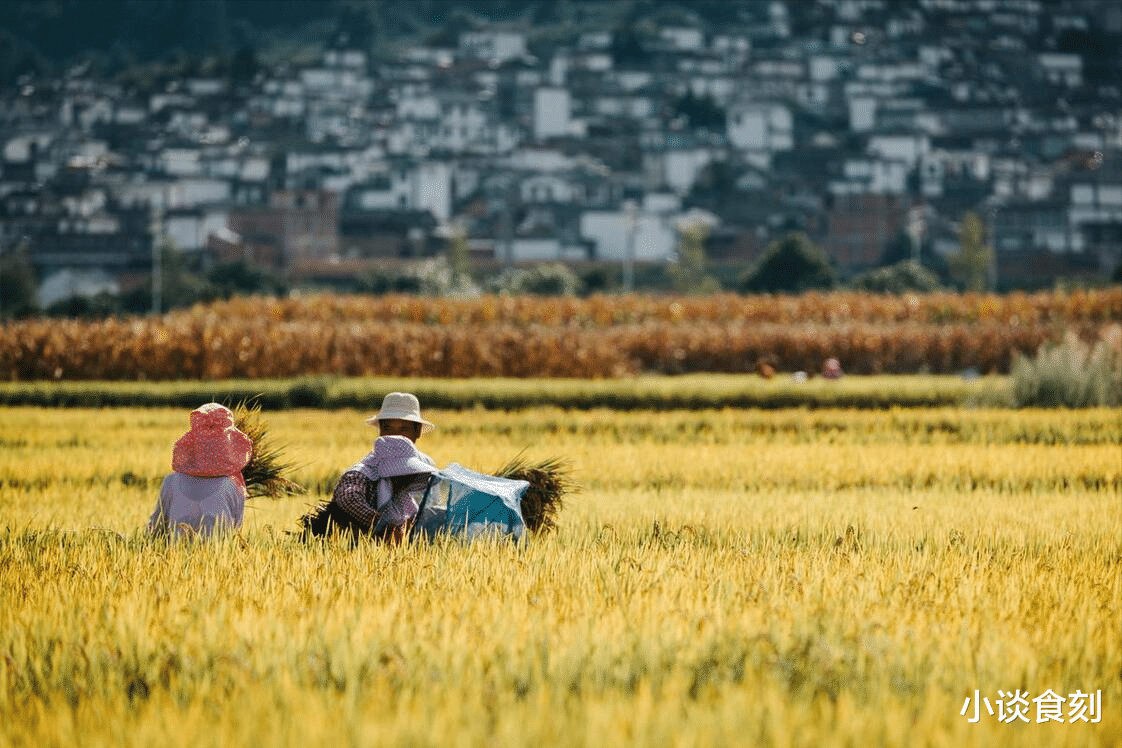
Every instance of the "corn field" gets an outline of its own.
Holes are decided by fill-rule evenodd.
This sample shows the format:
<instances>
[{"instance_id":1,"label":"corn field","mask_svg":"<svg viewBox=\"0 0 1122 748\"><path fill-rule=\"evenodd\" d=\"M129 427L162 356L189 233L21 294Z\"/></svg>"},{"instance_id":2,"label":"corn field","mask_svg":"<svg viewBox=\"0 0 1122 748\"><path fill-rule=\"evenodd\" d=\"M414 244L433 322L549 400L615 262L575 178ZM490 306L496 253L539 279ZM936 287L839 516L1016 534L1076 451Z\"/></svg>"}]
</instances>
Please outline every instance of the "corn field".
<instances>
[{"instance_id":1,"label":"corn field","mask_svg":"<svg viewBox=\"0 0 1122 748\"><path fill-rule=\"evenodd\" d=\"M338 474L367 450L374 435L358 410L263 412L274 441L287 445L308 496L253 502L238 536L202 544L155 543L140 533L170 462L170 446L187 427L187 410L3 408L0 429L0 746L378 746L423 745L586 746L1054 746L1107 748L1122 745L1122 461L1122 426L1116 410L793 410L567 411L545 407L512 412L425 410L439 428L418 444L437 461L493 471L522 450L529 459L564 456L582 489L567 501L556 532L524 545L443 543L398 547L301 542L288 533L309 505L325 497ZM1059 721L1038 722L1037 700L1050 691L1064 699ZM1099 693L1099 709L1078 720L1070 696ZM1014 691L1027 697L1025 719L999 719Z\"/></svg>"},{"instance_id":2,"label":"corn field","mask_svg":"<svg viewBox=\"0 0 1122 748\"><path fill-rule=\"evenodd\" d=\"M319 295L287 299L239 298L155 317L118 318L96 321L41 319L8 323L0 328L0 375L11 381L54 380L136 380L270 378L316 375L465 378L486 377L610 378L640 374L749 373L763 363L781 371L820 371L826 358L837 358L848 373L956 373L970 368L983 373L1008 373L1017 356L1033 354L1043 343L1059 341L1067 331L1094 340L1105 325L1122 322L1122 287L1102 290L1011 295L951 294L888 296L846 292L792 296L618 297L562 298L489 296L467 299L431 299L408 296L375 297Z\"/></svg>"}]
</instances>

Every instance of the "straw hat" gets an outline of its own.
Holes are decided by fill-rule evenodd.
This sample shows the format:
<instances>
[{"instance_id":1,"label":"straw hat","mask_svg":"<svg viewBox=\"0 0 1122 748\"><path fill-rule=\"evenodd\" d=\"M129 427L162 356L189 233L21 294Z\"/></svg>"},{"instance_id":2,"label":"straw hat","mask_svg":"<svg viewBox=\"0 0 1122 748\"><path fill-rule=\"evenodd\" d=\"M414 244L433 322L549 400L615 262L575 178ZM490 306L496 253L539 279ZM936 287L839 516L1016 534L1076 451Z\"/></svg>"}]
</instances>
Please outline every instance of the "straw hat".
<instances>
[{"instance_id":1,"label":"straw hat","mask_svg":"<svg viewBox=\"0 0 1122 748\"><path fill-rule=\"evenodd\" d=\"M252 454L252 440L235 426L232 411L217 403L209 403L193 411L190 415L190 430L176 442L173 448L172 466L174 471L198 477L237 476L240 480L241 472L249 461Z\"/></svg>"},{"instance_id":2,"label":"straw hat","mask_svg":"<svg viewBox=\"0 0 1122 748\"><path fill-rule=\"evenodd\" d=\"M411 440L404 436L392 435L379 437L374 444L374 448L369 460L375 466L379 476L385 478L422 473L437 473L437 468L423 458Z\"/></svg>"},{"instance_id":3,"label":"straw hat","mask_svg":"<svg viewBox=\"0 0 1122 748\"><path fill-rule=\"evenodd\" d=\"M398 392L391 392L384 396L380 412L366 419L366 424L377 425L379 420L392 419L397 419L419 423L422 427L421 433L427 433L435 428L434 424L422 418L419 402L416 396L410 393Z\"/></svg>"}]
</instances>

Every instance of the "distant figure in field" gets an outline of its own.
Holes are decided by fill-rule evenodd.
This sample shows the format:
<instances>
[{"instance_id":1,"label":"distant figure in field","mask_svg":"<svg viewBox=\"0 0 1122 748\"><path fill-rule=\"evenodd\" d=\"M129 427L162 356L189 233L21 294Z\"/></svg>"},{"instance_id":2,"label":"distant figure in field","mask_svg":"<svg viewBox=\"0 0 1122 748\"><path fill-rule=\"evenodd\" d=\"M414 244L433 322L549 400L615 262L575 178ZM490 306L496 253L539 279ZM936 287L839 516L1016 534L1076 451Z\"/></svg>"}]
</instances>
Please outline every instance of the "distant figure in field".
<instances>
[{"instance_id":1,"label":"distant figure in field","mask_svg":"<svg viewBox=\"0 0 1122 748\"><path fill-rule=\"evenodd\" d=\"M418 399L410 393L392 392L384 397L380 411L366 420L368 424L377 426L380 434L370 452L359 462L344 472L336 484L331 501L304 519L304 529L314 535L323 535L338 529L358 534L367 534L390 543L401 543L417 514L431 475L438 471L431 458L417 450L415 443L422 435L433 429L434 425L422 417Z\"/></svg>"},{"instance_id":2,"label":"distant figure in field","mask_svg":"<svg viewBox=\"0 0 1122 748\"><path fill-rule=\"evenodd\" d=\"M825 379L840 379L842 376L842 369L839 360L836 358L831 357L825 361L822 374Z\"/></svg>"},{"instance_id":3,"label":"distant figure in field","mask_svg":"<svg viewBox=\"0 0 1122 748\"><path fill-rule=\"evenodd\" d=\"M757 360L755 368L756 372L761 378L770 379L774 377L776 373L776 362L770 355Z\"/></svg>"},{"instance_id":4,"label":"distant figure in field","mask_svg":"<svg viewBox=\"0 0 1122 748\"><path fill-rule=\"evenodd\" d=\"M247 491L242 472L252 456L252 440L235 426L233 412L218 403L208 403L190 413L190 430L176 442L173 448L172 465L173 471L164 478L156 506L148 524L148 531L154 535L168 537L206 537L236 529L242 526Z\"/></svg>"}]
</instances>

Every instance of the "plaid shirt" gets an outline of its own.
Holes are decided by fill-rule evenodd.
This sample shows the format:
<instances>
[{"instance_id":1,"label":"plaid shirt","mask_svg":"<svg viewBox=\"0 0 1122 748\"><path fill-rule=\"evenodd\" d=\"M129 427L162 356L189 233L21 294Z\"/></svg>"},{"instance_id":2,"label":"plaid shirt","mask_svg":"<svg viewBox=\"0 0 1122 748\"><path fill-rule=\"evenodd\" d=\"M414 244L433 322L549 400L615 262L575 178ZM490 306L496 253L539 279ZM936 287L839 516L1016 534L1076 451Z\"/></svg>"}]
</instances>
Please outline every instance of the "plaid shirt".
<instances>
[{"instance_id":1,"label":"plaid shirt","mask_svg":"<svg viewBox=\"0 0 1122 748\"><path fill-rule=\"evenodd\" d=\"M380 531L385 529L404 526L416 516L430 476L425 474L416 475L412 481L394 491L391 500L384 506L378 507L377 482L356 471L347 471L341 477L334 490L333 501L364 527Z\"/></svg>"}]
</instances>

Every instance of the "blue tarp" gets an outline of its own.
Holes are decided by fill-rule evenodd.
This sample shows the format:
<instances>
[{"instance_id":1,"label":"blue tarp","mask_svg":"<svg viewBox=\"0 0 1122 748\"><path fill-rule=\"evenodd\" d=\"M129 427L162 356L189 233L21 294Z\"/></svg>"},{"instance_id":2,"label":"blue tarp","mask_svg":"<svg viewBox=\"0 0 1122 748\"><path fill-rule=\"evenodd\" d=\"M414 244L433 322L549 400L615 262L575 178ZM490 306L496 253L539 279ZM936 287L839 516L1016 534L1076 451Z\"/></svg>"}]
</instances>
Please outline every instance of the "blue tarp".
<instances>
[{"instance_id":1,"label":"blue tarp","mask_svg":"<svg viewBox=\"0 0 1122 748\"><path fill-rule=\"evenodd\" d=\"M434 474L414 527L416 532L422 532L430 538L442 533L460 537L469 541L482 536L510 536L516 543L524 536L525 527L520 508L522 497L529 486L527 481L508 479L479 473L454 463Z\"/></svg>"}]
</instances>

